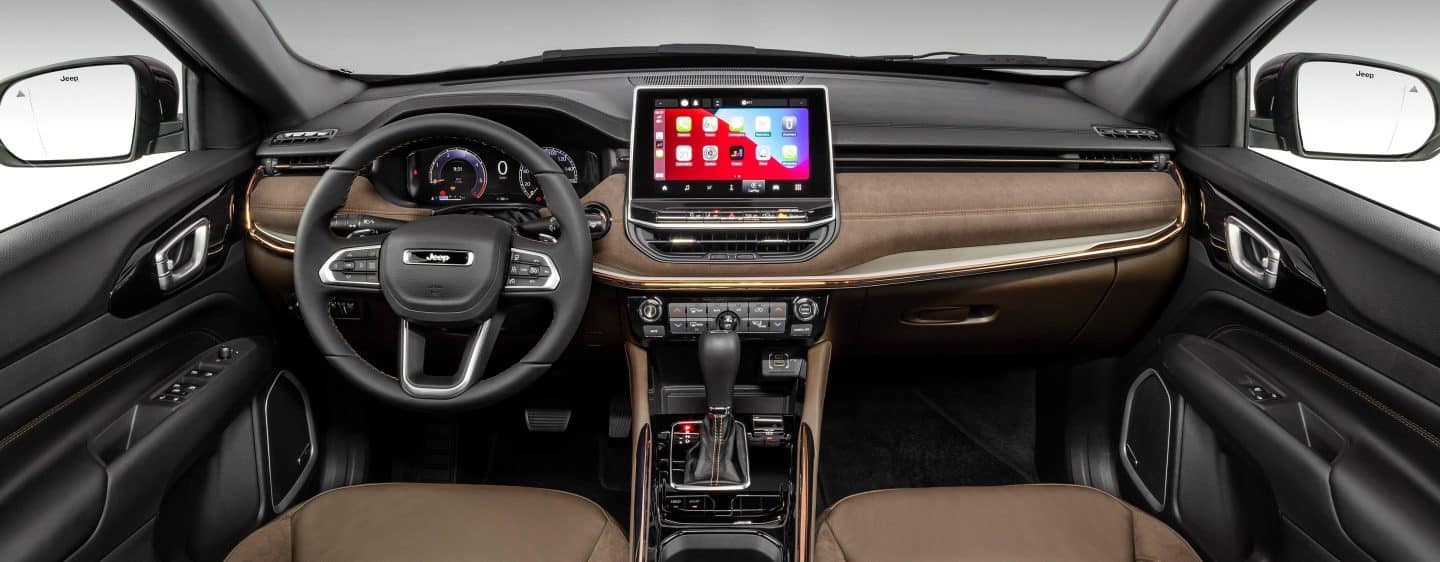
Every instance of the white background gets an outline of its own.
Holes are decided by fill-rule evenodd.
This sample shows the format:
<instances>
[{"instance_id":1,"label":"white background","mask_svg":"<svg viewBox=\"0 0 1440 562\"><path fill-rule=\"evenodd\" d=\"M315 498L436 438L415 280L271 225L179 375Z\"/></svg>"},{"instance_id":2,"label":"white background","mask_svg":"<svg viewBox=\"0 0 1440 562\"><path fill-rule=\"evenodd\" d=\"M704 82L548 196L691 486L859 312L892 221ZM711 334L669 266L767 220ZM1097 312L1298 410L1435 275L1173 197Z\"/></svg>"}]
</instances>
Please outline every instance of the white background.
<instances>
[{"instance_id":1,"label":"white background","mask_svg":"<svg viewBox=\"0 0 1440 562\"><path fill-rule=\"evenodd\" d=\"M77 59L122 55L146 55L166 62L179 76L182 70L179 62L130 17L107 0L24 0L5 2L0 20L0 76L8 77L30 69ZM12 168L0 166L0 231L118 181L180 153L149 155L133 163L53 168Z\"/></svg>"},{"instance_id":2,"label":"white background","mask_svg":"<svg viewBox=\"0 0 1440 562\"><path fill-rule=\"evenodd\" d=\"M1440 76L1440 0L1318 0L1274 39L1251 63L1252 74L1273 57L1292 52L1332 53L1371 58L1414 68L1432 76ZM1304 159L1280 150L1252 149L1263 155L1296 168L1432 226L1440 226L1440 158L1419 162L1372 162Z\"/></svg>"}]
</instances>

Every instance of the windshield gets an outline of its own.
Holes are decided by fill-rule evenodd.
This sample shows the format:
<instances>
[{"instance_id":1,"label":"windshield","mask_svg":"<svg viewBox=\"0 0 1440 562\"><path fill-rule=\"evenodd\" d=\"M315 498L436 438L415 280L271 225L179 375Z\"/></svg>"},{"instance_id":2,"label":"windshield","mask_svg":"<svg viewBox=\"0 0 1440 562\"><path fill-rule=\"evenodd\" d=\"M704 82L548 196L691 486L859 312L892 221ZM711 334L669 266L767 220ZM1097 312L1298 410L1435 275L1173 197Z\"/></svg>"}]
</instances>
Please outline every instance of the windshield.
<instances>
[{"instance_id":1,"label":"windshield","mask_svg":"<svg viewBox=\"0 0 1440 562\"><path fill-rule=\"evenodd\" d=\"M605 2L590 0L513 0L502 2L465 0L351 0L338 4L330 0L259 0L281 35L297 54L320 65L361 74L402 75L490 65L497 62L535 56L547 50L705 43L855 56L910 55L939 51L1105 61L1123 59L1143 42L1170 0L999 0L977 1L923 0L842 0L827 2L788 0L657 0Z\"/></svg>"}]
</instances>

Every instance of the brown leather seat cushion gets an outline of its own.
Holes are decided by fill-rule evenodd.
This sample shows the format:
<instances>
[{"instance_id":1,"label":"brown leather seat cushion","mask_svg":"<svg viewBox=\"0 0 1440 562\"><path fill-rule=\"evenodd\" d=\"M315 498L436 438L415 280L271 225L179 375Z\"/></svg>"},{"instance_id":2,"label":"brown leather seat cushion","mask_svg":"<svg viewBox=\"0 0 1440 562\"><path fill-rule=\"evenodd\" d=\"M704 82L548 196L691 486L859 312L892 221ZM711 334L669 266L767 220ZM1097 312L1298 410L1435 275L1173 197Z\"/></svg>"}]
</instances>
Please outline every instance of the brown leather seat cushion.
<instances>
[{"instance_id":1,"label":"brown leather seat cushion","mask_svg":"<svg viewBox=\"0 0 1440 562\"><path fill-rule=\"evenodd\" d=\"M1199 557L1186 541L1160 521L1122 501L1094 488L1068 485L1035 484L1011 486L898 489L862 493L841 500L823 514L814 551L814 562L927 561L1122 561L1199 562Z\"/></svg>"},{"instance_id":2,"label":"brown leather seat cushion","mask_svg":"<svg viewBox=\"0 0 1440 562\"><path fill-rule=\"evenodd\" d=\"M244 539L225 560L263 562L457 560L475 561L618 562L628 559L628 546L622 529L603 509L585 498L564 492L533 488L475 485L394 483L355 486L328 491L285 513Z\"/></svg>"}]
</instances>

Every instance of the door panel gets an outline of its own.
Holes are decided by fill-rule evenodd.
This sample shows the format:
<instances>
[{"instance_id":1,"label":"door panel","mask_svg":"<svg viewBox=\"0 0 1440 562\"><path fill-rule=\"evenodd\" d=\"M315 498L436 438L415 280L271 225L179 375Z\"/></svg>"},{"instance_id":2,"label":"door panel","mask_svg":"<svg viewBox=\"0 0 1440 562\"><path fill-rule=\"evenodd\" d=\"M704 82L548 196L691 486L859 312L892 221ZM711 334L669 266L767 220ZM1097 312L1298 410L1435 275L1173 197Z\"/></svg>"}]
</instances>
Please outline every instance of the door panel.
<instances>
[{"instance_id":1,"label":"door panel","mask_svg":"<svg viewBox=\"0 0 1440 562\"><path fill-rule=\"evenodd\" d=\"M190 152L0 234L0 306L8 320L0 325L0 529L0 560L44 560L154 557L154 520L190 465L211 456L224 429L251 408L255 397L275 375L266 334L270 330L245 262L238 229L232 228L234 185L254 164L250 151L241 149ZM210 225L207 236L170 254L204 255L204 265L187 281L162 289L153 259L160 242L200 219ZM177 381L190 394L178 405L155 400ZM223 362L215 354L222 345L241 351ZM212 378L186 377L193 368L219 373ZM258 508L238 515L252 523L260 516Z\"/></svg>"},{"instance_id":2,"label":"door panel","mask_svg":"<svg viewBox=\"0 0 1440 562\"><path fill-rule=\"evenodd\" d=\"M1186 273L1164 315L1126 363L1132 379L1146 369L1155 368L1179 405L1172 417L1171 484L1163 514L1213 560L1261 557L1282 560L1420 560L1440 550L1440 536L1432 532L1440 513L1440 342L1433 335L1440 332L1440 269L1433 257L1440 244L1440 232L1242 148L1194 148L1181 144L1179 157L1201 195ZM1236 270L1230 252L1237 251L1223 229L1228 216L1255 226L1252 232L1271 241L1282 258L1278 284L1271 288Z\"/></svg>"}]
</instances>

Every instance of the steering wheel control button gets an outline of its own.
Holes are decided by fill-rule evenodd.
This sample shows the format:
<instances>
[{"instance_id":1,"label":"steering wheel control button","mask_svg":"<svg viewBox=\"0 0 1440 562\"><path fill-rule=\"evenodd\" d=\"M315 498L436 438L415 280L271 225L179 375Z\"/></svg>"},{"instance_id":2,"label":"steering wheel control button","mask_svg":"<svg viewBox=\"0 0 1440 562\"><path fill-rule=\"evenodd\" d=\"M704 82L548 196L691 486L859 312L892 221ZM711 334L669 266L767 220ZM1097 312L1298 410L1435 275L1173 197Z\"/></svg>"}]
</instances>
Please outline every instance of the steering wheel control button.
<instances>
[{"instance_id":1,"label":"steering wheel control button","mask_svg":"<svg viewBox=\"0 0 1440 562\"><path fill-rule=\"evenodd\" d=\"M380 245L340 250L328 258L320 272L321 281L328 285L374 288L380 286L378 277Z\"/></svg>"},{"instance_id":2,"label":"steering wheel control button","mask_svg":"<svg viewBox=\"0 0 1440 562\"><path fill-rule=\"evenodd\" d=\"M506 269L507 273L505 286L506 290L547 290L554 289L558 284L559 278L549 257L539 253L526 250L513 249L510 253L510 261ZM653 320L645 320L649 322L658 320L658 316Z\"/></svg>"},{"instance_id":3,"label":"steering wheel control button","mask_svg":"<svg viewBox=\"0 0 1440 562\"><path fill-rule=\"evenodd\" d=\"M817 302L809 297L797 297L794 302L794 314L796 319L802 322L809 322L814 320L819 314L819 306Z\"/></svg>"}]
</instances>

